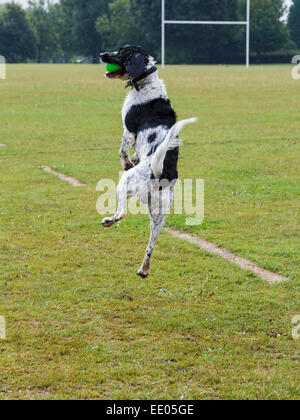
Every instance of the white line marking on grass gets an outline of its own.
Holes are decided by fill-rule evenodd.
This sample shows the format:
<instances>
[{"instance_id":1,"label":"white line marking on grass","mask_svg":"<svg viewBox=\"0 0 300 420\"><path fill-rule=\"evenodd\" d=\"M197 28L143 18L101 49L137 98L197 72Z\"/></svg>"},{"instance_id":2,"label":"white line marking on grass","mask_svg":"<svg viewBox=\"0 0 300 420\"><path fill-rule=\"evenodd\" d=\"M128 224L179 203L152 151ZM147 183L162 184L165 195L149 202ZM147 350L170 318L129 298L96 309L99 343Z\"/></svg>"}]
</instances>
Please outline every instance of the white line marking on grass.
<instances>
[{"instance_id":1,"label":"white line marking on grass","mask_svg":"<svg viewBox=\"0 0 300 420\"><path fill-rule=\"evenodd\" d=\"M169 228L164 229L175 237L198 245L203 249L208 252L213 254L218 255L231 262L239 266L244 269L251 271L258 276L271 284L281 283L282 282L290 280L283 276L274 273L265 269L261 268L251 261L237 256L229 251L225 249L219 248L218 246L191 234L183 233L177 231Z\"/></svg>"},{"instance_id":2,"label":"white line marking on grass","mask_svg":"<svg viewBox=\"0 0 300 420\"><path fill-rule=\"evenodd\" d=\"M6 321L4 317L2 316L0 316L0 340L5 340L6 338Z\"/></svg>"},{"instance_id":3,"label":"white line marking on grass","mask_svg":"<svg viewBox=\"0 0 300 420\"><path fill-rule=\"evenodd\" d=\"M45 165L40 165L39 168L44 170L46 172L58 177L59 178L63 181L67 182L74 187L83 187L87 186L86 184L82 183L78 180L72 177L58 172Z\"/></svg>"},{"instance_id":4,"label":"white line marking on grass","mask_svg":"<svg viewBox=\"0 0 300 420\"><path fill-rule=\"evenodd\" d=\"M0 147L6 147L6 144L0 143Z\"/></svg>"}]
</instances>

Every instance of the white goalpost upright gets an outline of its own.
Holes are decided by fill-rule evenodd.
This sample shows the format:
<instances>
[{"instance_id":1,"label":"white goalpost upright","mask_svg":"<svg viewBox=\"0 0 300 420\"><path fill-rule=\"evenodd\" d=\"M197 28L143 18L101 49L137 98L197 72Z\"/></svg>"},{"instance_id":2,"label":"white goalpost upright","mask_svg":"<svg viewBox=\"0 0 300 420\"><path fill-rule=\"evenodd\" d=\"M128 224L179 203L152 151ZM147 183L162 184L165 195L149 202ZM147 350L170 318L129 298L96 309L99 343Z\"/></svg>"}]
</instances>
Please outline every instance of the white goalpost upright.
<instances>
[{"instance_id":1,"label":"white goalpost upright","mask_svg":"<svg viewBox=\"0 0 300 420\"><path fill-rule=\"evenodd\" d=\"M250 64L250 0L247 0L246 21L200 21L168 20L165 19L165 0L162 0L162 59L162 67L165 68L165 26L168 24L183 24L188 25L186 24L192 25L196 24L201 25L246 25L246 67L249 68Z\"/></svg>"}]
</instances>

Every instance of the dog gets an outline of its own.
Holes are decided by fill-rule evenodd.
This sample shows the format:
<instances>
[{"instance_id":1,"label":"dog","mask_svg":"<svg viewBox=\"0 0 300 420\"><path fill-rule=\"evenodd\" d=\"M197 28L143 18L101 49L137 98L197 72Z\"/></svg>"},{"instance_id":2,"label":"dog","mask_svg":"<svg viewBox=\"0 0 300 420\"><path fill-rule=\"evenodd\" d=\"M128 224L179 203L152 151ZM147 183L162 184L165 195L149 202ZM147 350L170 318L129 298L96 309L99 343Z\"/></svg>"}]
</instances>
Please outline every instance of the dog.
<instances>
[{"instance_id":1,"label":"dog","mask_svg":"<svg viewBox=\"0 0 300 420\"><path fill-rule=\"evenodd\" d=\"M149 242L142 265L136 274L145 280L150 272L150 265L155 243L163 226L172 204L174 186L178 178L177 164L181 141L178 137L179 133L187 124L195 122L195 118L177 122L176 114L169 101L164 83L158 76L158 71L153 57L142 47L133 45L126 45L117 51L104 53L100 55L102 62L108 64L117 64L121 69L106 73L106 77L110 79L120 79L128 82L126 87L131 87L131 91L127 96L123 106L122 113L124 132L121 147L119 152L122 166L125 171L117 188L118 209L115 215L102 221L102 227L109 227L125 217L127 201L128 197L137 196L143 203L148 204L150 220L151 233ZM131 157L129 153L132 146L135 150L135 155Z\"/></svg>"}]
</instances>

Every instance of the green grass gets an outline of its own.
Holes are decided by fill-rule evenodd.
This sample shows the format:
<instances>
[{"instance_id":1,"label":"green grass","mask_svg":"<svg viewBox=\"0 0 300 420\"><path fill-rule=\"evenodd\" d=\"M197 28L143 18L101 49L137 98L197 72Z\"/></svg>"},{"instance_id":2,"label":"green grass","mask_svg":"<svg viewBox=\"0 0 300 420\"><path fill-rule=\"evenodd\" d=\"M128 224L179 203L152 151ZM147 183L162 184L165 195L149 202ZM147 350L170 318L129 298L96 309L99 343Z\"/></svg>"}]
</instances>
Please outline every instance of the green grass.
<instances>
[{"instance_id":1,"label":"green grass","mask_svg":"<svg viewBox=\"0 0 300 420\"><path fill-rule=\"evenodd\" d=\"M248 71L241 67L196 67L170 66L161 74L167 85L169 94L180 118L199 116L199 123L186 129L179 168L181 178L205 178L205 220L201 226L186 228L184 216L170 216L167 224L199 235L291 280L287 283L273 286L220 258L203 253L197 246L174 239L164 231L158 240L150 279L142 282L135 274L142 260L149 232L147 216L130 217L108 231L101 228L96 210L96 184L102 177L117 180L120 167L118 153L122 131L120 111L125 92L121 83L108 81L103 76L104 68L96 66L50 65L8 65L6 81L0 81L0 142L8 145L0 151L0 315L5 316L7 324L7 341L0 341L0 399L45 399L74 398L129 399L239 399L299 399L299 342L292 339L291 318L300 313L300 280L299 209L300 177L299 83L291 78L289 66L269 66L253 67ZM45 164L87 183L88 188L74 188L37 168L39 164Z\"/></svg>"}]
</instances>

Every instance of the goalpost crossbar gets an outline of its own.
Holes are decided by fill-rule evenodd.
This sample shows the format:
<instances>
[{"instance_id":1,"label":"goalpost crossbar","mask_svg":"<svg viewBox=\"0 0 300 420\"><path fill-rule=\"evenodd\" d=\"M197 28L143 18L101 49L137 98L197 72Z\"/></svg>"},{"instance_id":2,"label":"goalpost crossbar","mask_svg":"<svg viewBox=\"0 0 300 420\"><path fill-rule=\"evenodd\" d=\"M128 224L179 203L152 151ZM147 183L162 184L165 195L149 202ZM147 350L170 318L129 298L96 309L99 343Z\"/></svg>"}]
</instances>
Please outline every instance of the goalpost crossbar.
<instances>
[{"instance_id":1,"label":"goalpost crossbar","mask_svg":"<svg viewBox=\"0 0 300 420\"><path fill-rule=\"evenodd\" d=\"M247 21L197 21L175 20L165 20L165 0L162 0L162 67L165 68L165 26L168 24L175 24L198 25L242 25L246 26L246 67L249 68L250 64L250 0L247 0L247 11L246 9Z\"/></svg>"}]
</instances>

